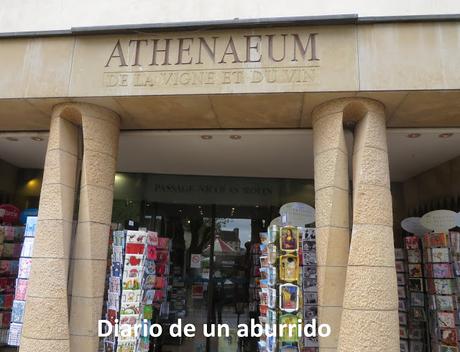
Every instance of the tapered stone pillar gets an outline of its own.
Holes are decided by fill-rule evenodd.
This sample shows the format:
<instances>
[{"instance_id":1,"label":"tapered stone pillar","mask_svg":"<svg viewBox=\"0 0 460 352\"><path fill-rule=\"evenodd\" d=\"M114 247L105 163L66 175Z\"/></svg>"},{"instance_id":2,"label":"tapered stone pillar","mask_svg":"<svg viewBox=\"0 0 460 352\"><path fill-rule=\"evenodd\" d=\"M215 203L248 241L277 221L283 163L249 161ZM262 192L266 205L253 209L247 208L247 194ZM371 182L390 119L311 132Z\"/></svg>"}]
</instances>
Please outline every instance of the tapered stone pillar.
<instances>
[{"instance_id":1,"label":"tapered stone pillar","mask_svg":"<svg viewBox=\"0 0 460 352\"><path fill-rule=\"evenodd\" d=\"M348 264L341 326L338 350L344 352L360 351L373 352L399 352L399 333L398 302L393 239L392 204L390 186L384 107L379 103L371 100L359 99L361 114L356 126L353 159L353 221L352 236Z\"/></svg>"},{"instance_id":2,"label":"tapered stone pillar","mask_svg":"<svg viewBox=\"0 0 460 352\"><path fill-rule=\"evenodd\" d=\"M72 352L96 352L98 348L97 322L101 317L102 311L107 263L106 264L113 200L113 191L119 133L119 117L113 112L93 105L79 104L75 107L81 112L83 136L83 152L78 223L72 257L72 289L70 323L70 340Z\"/></svg>"},{"instance_id":3,"label":"tapered stone pillar","mask_svg":"<svg viewBox=\"0 0 460 352\"><path fill-rule=\"evenodd\" d=\"M328 323L333 331L330 337L320 339L320 351L338 350L344 352L399 352L399 338L398 305L392 224L392 211L384 109L383 105L373 100L361 98L348 98L331 101L321 105L313 111L315 170L315 184L318 274L318 310L320 323ZM348 246L348 225L349 207L347 162L348 158L343 129L343 124L356 125L353 158L353 223L350 250Z\"/></svg>"},{"instance_id":4,"label":"tapered stone pillar","mask_svg":"<svg viewBox=\"0 0 460 352\"><path fill-rule=\"evenodd\" d=\"M336 104L332 103L318 107L313 113L314 149L314 170L315 192L316 224L318 287L318 313L320 323L330 324L332 333L329 337L320 338L321 351L336 351L340 326L349 244L349 196L348 155L343 128L343 113L342 104Z\"/></svg>"},{"instance_id":5,"label":"tapered stone pillar","mask_svg":"<svg viewBox=\"0 0 460 352\"><path fill-rule=\"evenodd\" d=\"M44 170L43 180L39 205L38 222L29 281L20 352L68 352L70 348L69 343L68 286L68 266L74 207L78 146L78 127L61 116L62 109L55 109L52 117Z\"/></svg>"}]
</instances>

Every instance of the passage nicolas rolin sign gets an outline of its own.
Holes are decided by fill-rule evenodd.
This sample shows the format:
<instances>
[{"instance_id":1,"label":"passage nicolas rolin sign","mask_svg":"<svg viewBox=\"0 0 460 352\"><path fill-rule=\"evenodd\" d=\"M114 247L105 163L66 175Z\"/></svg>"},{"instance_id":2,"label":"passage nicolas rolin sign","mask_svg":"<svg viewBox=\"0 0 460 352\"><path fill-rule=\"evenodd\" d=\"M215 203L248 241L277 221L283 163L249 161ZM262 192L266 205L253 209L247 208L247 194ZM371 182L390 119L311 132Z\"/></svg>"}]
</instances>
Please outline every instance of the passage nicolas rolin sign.
<instances>
[{"instance_id":1,"label":"passage nicolas rolin sign","mask_svg":"<svg viewBox=\"0 0 460 352\"><path fill-rule=\"evenodd\" d=\"M111 87L200 86L218 84L242 84L273 83L304 84L313 83L320 63L320 56L318 48L319 37L318 33L299 33L229 35L225 36L195 36L123 39L116 40L107 52L107 59L104 65L104 86Z\"/></svg>"}]
</instances>

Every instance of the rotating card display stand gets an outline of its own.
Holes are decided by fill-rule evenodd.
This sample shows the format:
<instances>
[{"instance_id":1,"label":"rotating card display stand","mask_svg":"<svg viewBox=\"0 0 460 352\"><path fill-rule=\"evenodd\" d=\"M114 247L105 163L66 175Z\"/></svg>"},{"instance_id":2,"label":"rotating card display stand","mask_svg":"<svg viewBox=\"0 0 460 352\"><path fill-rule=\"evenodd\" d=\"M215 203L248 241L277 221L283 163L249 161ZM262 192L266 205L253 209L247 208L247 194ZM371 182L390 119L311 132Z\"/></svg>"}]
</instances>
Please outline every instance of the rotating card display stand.
<instances>
[{"instance_id":1,"label":"rotating card display stand","mask_svg":"<svg viewBox=\"0 0 460 352\"><path fill-rule=\"evenodd\" d=\"M114 231L112 248L111 269L109 280L107 300L107 319L114 325L118 319L119 325L127 324L132 326L146 322L147 326L145 330L149 330L150 323L154 316L154 307L158 309L163 308L166 298L166 276L169 272L168 268L169 254L169 238L159 238L156 232L136 231L127 231ZM113 333L104 339L104 352L146 352L150 350L151 341L149 335L141 335L117 336Z\"/></svg>"},{"instance_id":2,"label":"rotating card display stand","mask_svg":"<svg viewBox=\"0 0 460 352\"><path fill-rule=\"evenodd\" d=\"M30 272L34 239L36 231L37 217L33 217L29 216L27 219L24 235L25 236L17 269L18 275L17 279L15 281L15 289L14 300L12 306L11 322L8 337L8 345L15 346L19 346L22 332L23 320L25 308L28 283L28 280Z\"/></svg>"},{"instance_id":3,"label":"rotating card display stand","mask_svg":"<svg viewBox=\"0 0 460 352\"><path fill-rule=\"evenodd\" d=\"M262 325L268 327L268 334L262 336L258 344L259 352L307 352L316 351L318 345L316 338L299 337L297 329L298 324L316 319L317 313L316 268L316 246L314 229L307 229L288 225L284 226L271 225L266 233L260 233L261 244L260 248L261 252L260 261L260 291L259 320ZM284 329L281 337L280 330L274 336L273 325L281 326L281 324L294 325L296 326L290 335L288 329Z\"/></svg>"}]
</instances>

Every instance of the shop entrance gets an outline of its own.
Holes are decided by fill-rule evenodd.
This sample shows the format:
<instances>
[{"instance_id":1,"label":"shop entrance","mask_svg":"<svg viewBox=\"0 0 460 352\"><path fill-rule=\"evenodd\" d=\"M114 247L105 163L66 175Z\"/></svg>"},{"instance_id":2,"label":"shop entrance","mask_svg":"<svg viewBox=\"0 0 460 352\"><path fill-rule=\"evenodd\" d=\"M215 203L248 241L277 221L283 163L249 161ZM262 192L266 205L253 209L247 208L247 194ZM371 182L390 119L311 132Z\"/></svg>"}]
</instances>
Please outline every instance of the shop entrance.
<instances>
[{"instance_id":1,"label":"shop entrance","mask_svg":"<svg viewBox=\"0 0 460 352\"><path fill-rule=\"evenodd\" d=\"M203 324L228 324L230 331L229 336L223 337L207 338L200 334L193 338L178 338L165 334L157 343L158 351L170 352L193 351L217 351L222 352L253 351L257 349L257 338L237 339L236 330L239 323L249 323L251 319L258 319L258 295L255 281L260 273L254 271L259 257L252 256L254 245L260 242L259 233L265 231L271 219L277 216L278 207L255 205L208 205L159 203L143 202L141 221L125 222L124 228L144 228L158 232L160 236L169 238L171 242L170 255L170 274L168 280L168 308L160 312L158 320L165 328L182 318L183 324L193 323L201 333Z\"/></svg>"}]
</instances>

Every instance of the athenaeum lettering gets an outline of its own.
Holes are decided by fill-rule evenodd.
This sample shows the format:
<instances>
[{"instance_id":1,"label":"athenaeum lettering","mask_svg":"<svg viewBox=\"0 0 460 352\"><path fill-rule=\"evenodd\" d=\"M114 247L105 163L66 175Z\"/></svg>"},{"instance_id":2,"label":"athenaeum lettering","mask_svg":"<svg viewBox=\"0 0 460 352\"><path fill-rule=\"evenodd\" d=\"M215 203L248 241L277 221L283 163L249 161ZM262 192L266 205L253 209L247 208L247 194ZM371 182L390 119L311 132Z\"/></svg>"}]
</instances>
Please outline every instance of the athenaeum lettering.
<instances>
[{"instance_id":1,"label":"athenaeum lettering","mask_svg":"<svg viewBox=\"0 0 460 352\"><path fill-rule=\"evenodd\" d=\"M245 35L239 36L231 35L223 37L216 36L206 37L202 36L196 37L191 36L174 38L135 39L119 40L115 43L104 67L168 66L185 65L212 65L258 63L270 64L291 63L301 64L303 66L320 61L318 50L318 33L287 33L285 34Z\"/></svg>"}]
</instances>

